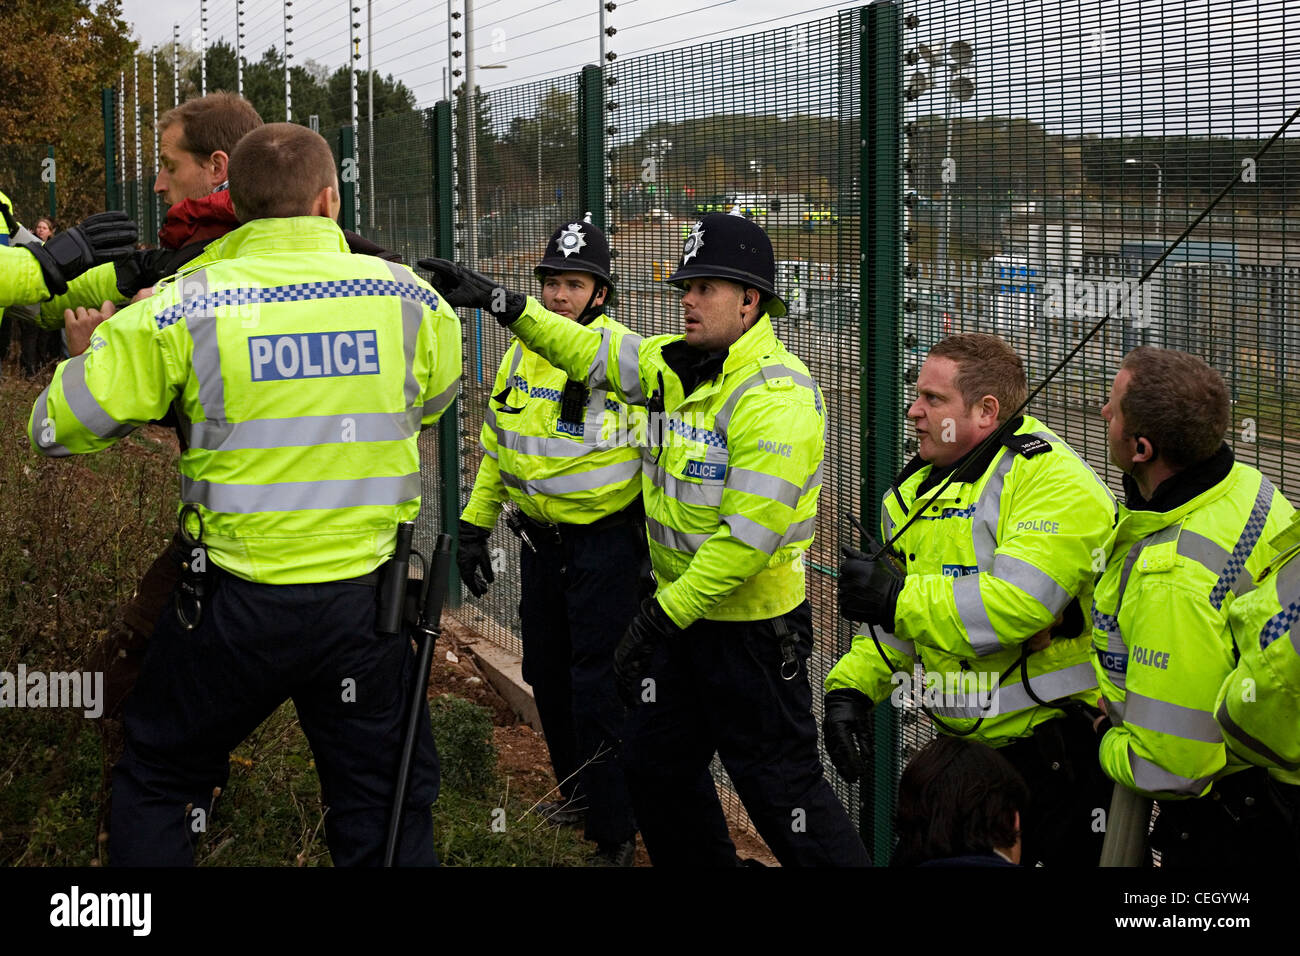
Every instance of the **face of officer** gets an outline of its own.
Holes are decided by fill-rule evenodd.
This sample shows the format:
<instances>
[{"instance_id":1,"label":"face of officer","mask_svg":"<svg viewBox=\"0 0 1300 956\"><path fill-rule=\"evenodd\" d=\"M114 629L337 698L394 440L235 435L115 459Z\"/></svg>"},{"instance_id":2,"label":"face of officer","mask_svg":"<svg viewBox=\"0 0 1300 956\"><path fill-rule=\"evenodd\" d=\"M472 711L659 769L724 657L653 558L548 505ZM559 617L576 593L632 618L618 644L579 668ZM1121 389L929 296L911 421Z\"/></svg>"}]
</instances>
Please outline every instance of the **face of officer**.
<instances>
[{"instance_id":1,"label":"face of officer","mask_svg":"<svg viewBox=\"0 0 1300 956\"><path fill-rule=\"evenodd\" d=\"M738 283L719 278L701 277L682 281L682 301L685 339L690 346L710 352L726 349L743 335L757 320L760 314L762 297L758 290L753 288L745 289Z\"/></svg>"},{"instance_id":2,"label":"face of officer","mask_svg":"<svg viewBox=\"0 0 1300 956\"><path fill-rule=\"evenodd\" d=\"M593 301L591 297L597 281L596 277L591 274L579 271L566 271L547 275L542 281L542 291L541 300L544 308L570 319L577 319L591 300L592 306L600 306L606 301L607 290L602 283L602 288Z\"/></svg>"},{"instance_id":3,"label":"face of officer","mask_svg":"<svg viewBox=\"0 0 1300 956\"><path fill-rule=\"evenodd\" d=\"M227 180L228 156L224 151L217 150L207 157L202 157L184 148L183 122L177 121L168 126L160 135L160 167L155 183L154 192L162 195L169 206L188 199L197 199L207 195Z\"/></svg>"},{"instance_id":4,"label":"face of officer","mask_svg":"<svg viewBox=\"0 0 1300 956\"><path fill-rule=\"evenodd\" d=\"M954 463L975 447L997 427L1000 407L996 397L987 394L968 408L956 381L960 366L951 358L931 355L924 363L917 380L917 397L908 409L907 415L917 433L920 458L936 466L945 467Z\"/></svg>"}]
</instances>

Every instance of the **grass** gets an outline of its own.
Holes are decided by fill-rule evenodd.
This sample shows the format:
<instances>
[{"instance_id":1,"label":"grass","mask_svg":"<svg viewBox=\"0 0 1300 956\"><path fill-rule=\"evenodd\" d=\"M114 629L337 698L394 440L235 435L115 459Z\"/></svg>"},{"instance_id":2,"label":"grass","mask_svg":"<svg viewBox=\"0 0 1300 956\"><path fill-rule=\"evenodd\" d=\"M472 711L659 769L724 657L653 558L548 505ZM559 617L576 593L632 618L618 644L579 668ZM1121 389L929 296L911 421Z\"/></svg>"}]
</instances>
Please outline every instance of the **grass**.
<instances>
[{"instance_id":1,"label":"grass","mask_svg":"<svg viewBox=\"0 0 1300 956\"><path fill-rule=\"evenodd\" d=\"M0 566L0 671L15 672L19 663L40 671L81 671L121 603L173 533L177 501L176 452L158 433L137 432L106 452L62 461L46 460L29 449L26 421L41 384L21 380L8 365L0 385ZM103 862L98 835L102 762L101 735L79 710L0 709L0 865L83 866ZM203 866L329 866L315 764L291 704L286 702L231 755L231 775L200 841L196 861ZM444 864L474 866L579 865L589 848L573 830L538 826L530 801L510 792L509 779L500 776L489 712L467 701L446 696L430 704L443 770L443 786L434 811L435 841Z\"/></svg>"}]
</instances>

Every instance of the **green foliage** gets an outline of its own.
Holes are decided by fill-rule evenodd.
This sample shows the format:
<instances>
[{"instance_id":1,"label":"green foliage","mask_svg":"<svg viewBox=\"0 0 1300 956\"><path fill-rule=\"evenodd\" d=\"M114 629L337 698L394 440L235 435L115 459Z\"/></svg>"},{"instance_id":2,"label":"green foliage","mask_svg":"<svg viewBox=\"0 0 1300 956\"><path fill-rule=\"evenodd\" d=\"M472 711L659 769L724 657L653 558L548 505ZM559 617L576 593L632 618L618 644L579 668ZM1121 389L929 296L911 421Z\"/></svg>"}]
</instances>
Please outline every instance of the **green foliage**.
<instances>
[{"instance_id":1,"label":"green foliage","mask_svg":"<svg viewBox=\"0 0 1300 956\"><path fill-rule=\"evenodd\" d=\"M332 71L308 59L304 64L292 66L290 70L292 121L306 126L311 115L318 116L321 130L351 124L350 70L345 66ZM267 123L286 121L283 53L272 45L258 60L246 61L244 68L244 94ZM207 91L212 92L219 90L235 91L237 87L236 51L228 42L219 41L207 47ZM374 116L381 117L415 110L415 96L401 81L374 73ZM357 76L359 118L364 121L368 113L368 73L362 69ZM186 77L197 95L201 78L200 65L195 55L194 62L186 71Z\"/></svg>"},{"instance_id":2,"label":"green foliage","mask_svg":"<svg viewBox=\"0 0 1300 956\"><path fill-rule=\"evenodd\" d=\"M490 712L472 702L448 695L443 695L431 702L430 709L434 737L437 745L444 785L468 796L484 797L492 790L496 782L496 750L492 740L492 722Z\"/></svg>"}]
</instances>

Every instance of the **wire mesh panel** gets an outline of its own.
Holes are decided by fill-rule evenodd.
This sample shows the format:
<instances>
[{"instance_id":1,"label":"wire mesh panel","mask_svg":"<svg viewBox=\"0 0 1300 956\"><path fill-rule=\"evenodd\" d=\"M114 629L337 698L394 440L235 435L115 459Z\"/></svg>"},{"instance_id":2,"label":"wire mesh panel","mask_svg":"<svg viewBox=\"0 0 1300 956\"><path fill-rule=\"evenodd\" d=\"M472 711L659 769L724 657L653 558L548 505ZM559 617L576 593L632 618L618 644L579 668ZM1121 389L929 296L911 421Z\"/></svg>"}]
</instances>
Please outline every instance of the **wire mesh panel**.
<instances>
[{"instance_id":1,"label":"wire mesh panel","mask_svg":"<svg viewBox=\"0 0 1300 956\"><path fill-rule=\"evenodd\" d=\"M825 465L814 543L807 559L816 644L809 671L819 712L824 674L847 648L850 634L835 613L834 578L840 544L849 542L845 512L856 507L861 471L858 318L859 200L858 40L860 16L856 10L806 24L617 62L609 99L615 102L610 219L620 299L618 318L640 334L682 333L679 294L663 282L677 265L684 238L701 213L736 209L763 226L772 239L777 263L777 288L790 305L788 318L773 323L779 338L808 365L826 400L828 426Z\"/></svg>"},{"instance_id":2,"label":"wire mesh panel","mask_svg":"<svg viewBox=\"0 0 1300 956\"><path fill-rule=\"evenodd\" d=\"M53 170L46 146L4 145L0 147L0 193L4 193L10 200L15 218L30 230L42 216L48 216L50 185Z\"/></svg>"},{"instance_id":3,"label":"wire mesh panel","mask_svg":"<svg viewBox=\"0 0 1300 956\"><path fill-rule=\"evenodd\" d=\"M1238 458L1256 466L1294 497L1300 460L1288 435L1296 414L1293 373L1297 323L1294 244L1289 245L1300 151L1289 133L1256 163L1255 155L1298 103L1287 73L1286 2L1261 0L1248 6L1226 0L1186 3L1128 0L1107 4L1045 0L904 0L903 70L908 224L904 321L905 377L911 383L932 343L951 333L976 330L1001 334L1023 355L1033 387L1104 316L1110 321L1029 409L1070 443L1119 492L1119 473L1108 461L1105 425L1099 413L1124 353L1143 343L1195 352L1224 375L1235 403L1230 442ZM903 762L930 737L925 720L907 720L903 738ZM1223 186L1240 174L1240 181L1207 219L1183 235ZM1181 237L1174 251L1144 284L1138 279Z\"/></svg>"},{"instance_id":4,"label":"wire mesh panel","mask_svg":"<svg viewBox=\"0 0 1300 956\"><path fill-rule=\"evenodd\" d=\"M359 124L357 142L361 161L357 185L361 195L361 215L357 232L382 246L401 255L409 266L418 259L435 255L432 132L432 110L404 112L375 119L373 126L364 120ZM372 171L365 169L372 154L374 158Z\"/></svg>"},{"instance_id":5,"label":"wire mesh panel","mask_svg":"<svg viewBox=\"0 0 1300 956\"><path fill-rule=\"evenodd\" d=\"M553 230L563 222L579 221L585 212L579 198L577 163L579 118L577 76L567 76L475 96L476 163L475 222L467 222L467 130L462 92L458 94L457 158L458 188L457 255L468 259L471 227L474 266L514 290L537 292L533 271ZM463 506L474 483L482 453L479 436L495 376L511 337L490 316L475 312L464 318L465 348L461 397L460 502ZM497 581L483 598L469 600L457 613L462 619L495 642L517 653L521 653L519 615L519 543L499 520L490 542Z\"/></svg>"},{"instance_id":6,"label":"wire mesh panel","mask_svg":"<svg viewBox=\"0 0 1300 956\"><path fill-rule=\"evenodd\" d=\"M1294 457L1284 452L1284 436L1295 413L1287 379L1295 361L1287 357L1299 321L1290 282L1297 263L1288 241L1300 151L1292 134L1283 138L1256 164L1252 158L1295 105L1286 77L1287 42L1284 0L1259 0L1247 13L1229 0L1191 4L1128 0L1100 6L1078 2L909 2L915 25L905 35L906 103L912 220L909 348L914 366L937 337L966 328L998 332L1020 349L1035 383L1104 315L1113 319L1033 409L1113 482L1117 473L1107 462L1100 408L1123 353L1143 343L1194 351L1226 376L1237 405L1232 440L1238 457L1258 465L1285 490L1296 482ZM1240 173L1242 180L1207 220L1192 231L1140 289L1137 279L1184 231L1224 185Z\"/></svg>"}]
</instances>

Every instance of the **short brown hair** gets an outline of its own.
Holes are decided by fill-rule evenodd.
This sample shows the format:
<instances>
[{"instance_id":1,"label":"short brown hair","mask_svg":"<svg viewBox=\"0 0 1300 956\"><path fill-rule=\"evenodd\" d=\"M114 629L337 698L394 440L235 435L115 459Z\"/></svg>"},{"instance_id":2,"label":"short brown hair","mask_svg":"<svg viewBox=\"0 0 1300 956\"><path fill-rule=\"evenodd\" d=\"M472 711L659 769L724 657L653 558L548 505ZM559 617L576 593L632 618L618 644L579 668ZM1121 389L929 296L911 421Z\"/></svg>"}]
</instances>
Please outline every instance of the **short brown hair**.
<instances>
[{"instance_id":1,"label":"short brown hair","mask_svg":"<svg viewBox=\"0 0 1300 956\"><path fill-rule=\"evenodd\" d=\"M235 94L227 92L215 92L199 98L187 101L166 112L159 120L158 125L160 133L176 122L182 123L180 142L182 148L206 160L213 152L221 151L231 155L240 139L251 131L263 125L262 119L250 102Z\"/></svg>"},{"instance_id":2,"label":"short brown hair","mask_svg":"<svg viewBox=\"0 0 1300 956\"><path fill-rule=\"evenodd\" d=\"M1124 358L1121 368L1129 371L1130 377L1120 404L1126 430L1132 435L1147 438L1171 466L1180 467L1196 464L1213 456L1221 447L1230 422L1230 400L1226 386L1220 374L1201 359L1186 352L1143 345L1135 349Z\"/></svg>"},{"instance_id":3,"label":"short brown hair","mask_svg":"<svg viewBox=\"0 0 1300 956\"><path fill-rule=\"evenodd\" d=\"M985 333L961 333L941 340L930 349L929 356L946 358L956 363L958 368L955 383L968 410L986 395L992 394L999 402L999 422L1004 421L1025 402L1028 394L1028 384L1023 364L1018 354L1000 337Z\"/></svg>"},{"instance_id":4,"label":"short brown hair","mask_svg":"<svg viewBox=\"0 0 1300 956\"><path fill-rule=\"evenodd\" d=\"M263 126L244 137L231 155L229 168L231 198L239 221L309 215L313 201L325 187L338 187L332 152L323 137L306 127L289 123L275 123Z\"/></svg>"}]
</instances>

